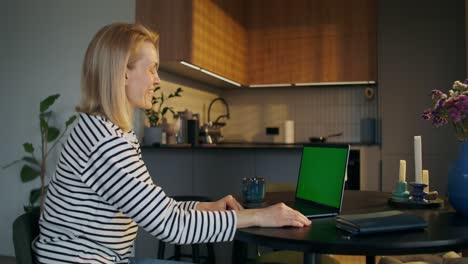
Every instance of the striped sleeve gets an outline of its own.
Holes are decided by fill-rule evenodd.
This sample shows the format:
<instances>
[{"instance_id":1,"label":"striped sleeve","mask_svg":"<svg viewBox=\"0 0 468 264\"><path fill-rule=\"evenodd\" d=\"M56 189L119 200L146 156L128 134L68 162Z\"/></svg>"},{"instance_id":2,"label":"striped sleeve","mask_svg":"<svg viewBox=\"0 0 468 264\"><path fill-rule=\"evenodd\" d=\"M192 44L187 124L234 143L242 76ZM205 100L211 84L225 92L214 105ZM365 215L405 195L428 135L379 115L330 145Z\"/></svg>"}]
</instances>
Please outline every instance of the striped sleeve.
<instances>
[{"instance_id":1,"label":"striped sleeve","mask_svg":"<svg viewBox=\"0 0 468 264\"><path fill-rule=\"evenodd\" d=\"M115 136L109 136L101 140L90 153L88 161L82 173L82 181L106 201L114 206L120 211L133 219L136 223L154 236L166 242L180 244L231 241L234 237L237 218L234 211L225 211L211 212L194 210L197 204L196 202L177 202L167 196L161 188L150 182L142 180L138 176L147 172L146 167L135 149L125 139Z\"/></svg>"},{"instance_id":2,"label":"striped sleeve","mask_svg":"<svg viewBox=\"0 0 468 264\"><path fill-rule=\"evenodd\" d=\"M182 209L187 210L195 210L198 203L197 201L179 201L177 202Z\"/></svg>"}]
</instances>

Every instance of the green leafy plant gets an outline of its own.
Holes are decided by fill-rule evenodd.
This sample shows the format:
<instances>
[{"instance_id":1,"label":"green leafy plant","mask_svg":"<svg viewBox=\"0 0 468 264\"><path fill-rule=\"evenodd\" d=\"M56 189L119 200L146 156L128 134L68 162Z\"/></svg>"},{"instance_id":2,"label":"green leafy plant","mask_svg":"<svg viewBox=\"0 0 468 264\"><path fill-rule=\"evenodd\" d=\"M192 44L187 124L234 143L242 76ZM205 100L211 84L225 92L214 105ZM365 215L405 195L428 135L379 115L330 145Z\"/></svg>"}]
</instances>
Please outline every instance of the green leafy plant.
<instances>
[{"instance_id":1,"label":"green leafy plant","mask_svg":"<svg viewBox=\"0 0 468 264\"><path fill-rule=\"evenodd\" d=\"M13 162L3 167L3 169L7 168L19 162L24 163L20 172L21 182L30 182L40 177L41 181L41 186L30 191L29 200L29 204L24 207L25 211L31 211L37 206L39 199L41 208L44 202L45 193L47 188L45 181L47 165L47 157L60 141L71 124L78 118L74 114L66 121L64 130L61 133L60 129L50 124L51 118L54 114L50 108L61 95L57 94L49 96L40 102L40 108L39 119L41 139L40 145L38 146L40 154L39 157L34 154L36 149L32 143L27 142L22 145L26 155L20 159Z\"/></svg>"},{"instance_id":2,"label":"green leafy plant","mask_svg":"<svg viewBox=\"0 0 468 264\"><path fill-rule=\"evenodd\" d=\"M175 92L171 93L166 97L162 91L159 95L158 91L162 88L158 86L153 89L152 108L148 110L144 110L149 122L150 127L156 127L160 125L165 114L169 111L175 114L173 107L163 106L165 102L172 98L177 97L181 97L181 93L184 91L181 87L177 88Z\"/></svg>"}]
</instances>

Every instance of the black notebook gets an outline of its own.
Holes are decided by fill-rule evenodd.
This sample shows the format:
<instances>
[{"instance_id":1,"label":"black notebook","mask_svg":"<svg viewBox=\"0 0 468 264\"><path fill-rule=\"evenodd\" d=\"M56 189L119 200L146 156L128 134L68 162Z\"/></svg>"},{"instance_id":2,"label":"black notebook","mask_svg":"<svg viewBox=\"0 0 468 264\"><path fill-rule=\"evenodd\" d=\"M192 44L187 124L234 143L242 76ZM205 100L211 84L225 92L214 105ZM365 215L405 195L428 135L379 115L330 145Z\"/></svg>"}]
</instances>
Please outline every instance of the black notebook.
<instances>
[{"instance_id":1,"label":"black notebook","mask_svg":"<svg viewBox=\"0 0 468 264\"><path fill-rule=\"evenodd\" d=\"M336 217L336 226L339 228L349 232L352 234L364 234L412 229L422 229L427 227L427 222L419 216L395 210L390 211L386 211L373 213L341 215Z\"/></svg>"}]
</instances>

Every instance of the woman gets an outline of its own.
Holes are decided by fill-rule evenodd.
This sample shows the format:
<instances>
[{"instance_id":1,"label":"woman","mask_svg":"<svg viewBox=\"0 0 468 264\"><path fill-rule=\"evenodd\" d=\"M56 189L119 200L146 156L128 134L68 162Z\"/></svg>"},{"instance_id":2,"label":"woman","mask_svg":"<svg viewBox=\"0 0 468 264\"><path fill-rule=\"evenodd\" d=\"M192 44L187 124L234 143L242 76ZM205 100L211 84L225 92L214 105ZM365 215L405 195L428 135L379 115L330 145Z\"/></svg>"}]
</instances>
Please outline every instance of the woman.
<instances>
[{"instance_id":1,"label":"woman","mask_svg":"<svg viewBox=\"0 0 468 264\"><path fill-rule=\"evenodd\" d=\"M63 149L54 175L50 183L40 222L40 236L34 243L35 259L40 263L75 263L79 262L94 263L128 262L139 225L158 239L171 243L188 244L193 243L231 241L237 228L252 226L291 226L302 227L311 223L307 218L283 204L279 204L263 209L246 210L230 195L212 203L194 202L178 202L166 196L163 190L153 182L141 157L140 146L132 129L133 109L150 109L154 85L161 83L157 72L159 63L158 42L159 36L141 25L127 24L111 24L98 31L91 42L85 55L82 71L82 97L77 109L80 116Z\"/></svg>"}]
</instances>

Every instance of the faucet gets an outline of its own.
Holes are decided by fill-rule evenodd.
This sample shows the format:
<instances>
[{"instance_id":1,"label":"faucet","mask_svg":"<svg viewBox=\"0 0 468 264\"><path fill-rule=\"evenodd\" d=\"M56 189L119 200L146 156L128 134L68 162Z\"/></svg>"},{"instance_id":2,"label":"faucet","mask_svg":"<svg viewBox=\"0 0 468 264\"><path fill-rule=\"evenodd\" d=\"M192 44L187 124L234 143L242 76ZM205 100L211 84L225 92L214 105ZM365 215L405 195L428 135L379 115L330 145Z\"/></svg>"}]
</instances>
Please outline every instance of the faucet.
<instances>
[{"instance_id":1,"label":"faucet","mask_svg":"<svg viewBox=\"0 0 468 264\"><path fill-rule=\"evenodd\" d=\"M230 119L230 113L228 104L225 99L221 98L222 97L217 97L210 102L208 109L208 116L207 114L208 123L210 123L210 114L212 105L217 101L221 101L225 107L226 111L226 114L218 116L211 126L215 127L222 127L226 125L226 123L224 122L217 122L222 118Z\"/></svg>"}]
</instances>

